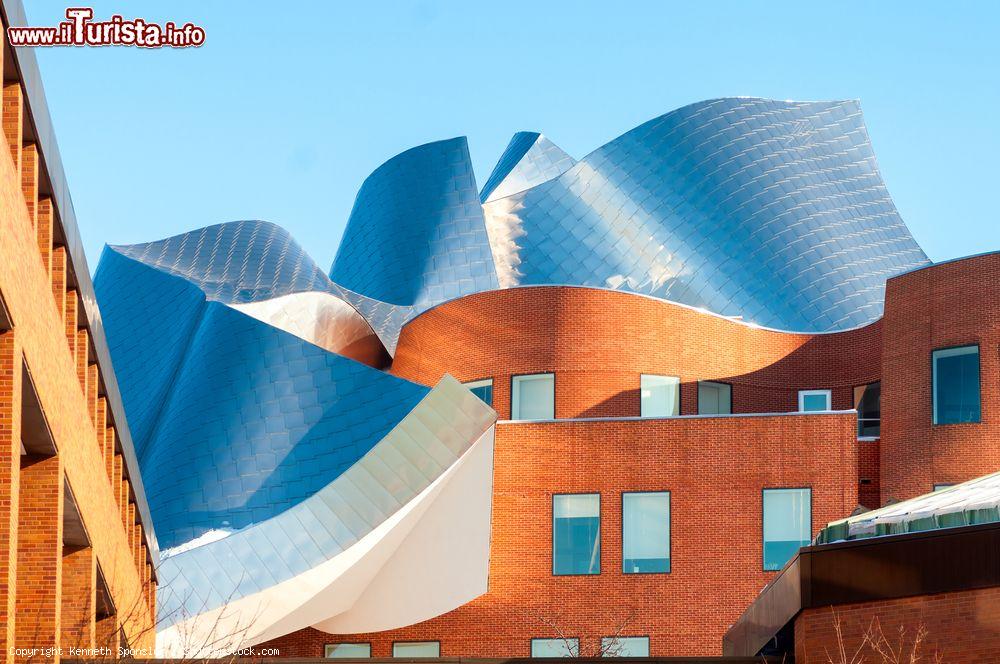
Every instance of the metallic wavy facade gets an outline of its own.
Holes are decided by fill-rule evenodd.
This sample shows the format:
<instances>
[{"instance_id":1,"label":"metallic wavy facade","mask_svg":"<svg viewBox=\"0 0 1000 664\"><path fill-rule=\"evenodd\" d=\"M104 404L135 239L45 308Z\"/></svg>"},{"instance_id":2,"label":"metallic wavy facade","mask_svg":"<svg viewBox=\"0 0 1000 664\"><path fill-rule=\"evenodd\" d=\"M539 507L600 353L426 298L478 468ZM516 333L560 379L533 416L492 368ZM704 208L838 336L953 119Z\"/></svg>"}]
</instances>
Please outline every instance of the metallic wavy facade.
<instances>
[{"instance_id":1,"label":"metallic wavy facade","mask_svg":"<svg viewBox=\"0 0 1000 664\"><path fill-rule=\"evenodd\" d=\"M395 305L431 305L468 294L497 287L496 276L466 139L462 137L428 144L407 151L389 160L367 178L360 189L330 273L331 279L343 287L373 299Z\"/></svg>"},{"instance_id":2,"label":"metallic wavy facade","mask_svg":"<svg viewBox=\"0 0 1000 664\"><path fill-rule=\"evenodd\" d=\"M239 222L211 227L151 244L106 248L94 281L136 439L141 473L150 480L150 503L163 548L160 575L161 652L166 655L190 654L192 642L216 645L195 650L205 656L320 623L333 630L359 623L399 627L454 608L486 591L494 411L449 377L432 389L399 378L346 354L377 360L388 356L369 325L283 230L261 222ZM421 588L406 608L374 615L359 597L378 595L381 575L398 574L391 562L401 550L414 559L428 558L459 571L456 576L437 574L435 592ZM452 552L434 549L442 534L427 537L457 511L480 526ZM324 586L334 594L316 596ZM239 624L254 615L253 626ZM231 642L217 643L223 633Z\"/></svg>"},{"instance_id":3,"label":"metallic wavy facade","mask_svg":"<svg viewBox=\"0 0 1000 664\"><path fill-rule=\"evenodd\" d=\"M520 132L514 135L482 189L480 199L484 203L516 194L546 182L562 174L571 168L576 162L571 157L541 134L533 132Z\"/></svg>"},{"instance_id":4,"label":"metallic wavy facade","mask_svg":"<svg viewBox=\"0 0 1000 664\"><path fill-rule=\"evenodd\" d=\"M166 654L179 654L182 637L211 624L240 634L232 621L251 614L265 617L242 637L239 646L310 626L329 631L359 632L400 626L441 614L486 591L494 412L448 376L432 389L386 373L401 328L409 319L442 302L486 290L536 284L577 285L623 290L675 301L766 326L802 331L841 331L879 318L885 279L928 262L902 222L881 180L857 102L790 102L734 98L701 102L655 118L576 161L539 133L516 133L479 193L466 140L460 137L412 148L381 165L362 185L328 277L282 228L256 220L220 224L148 244L106 248L94 281L164 558L160 597ZM406 560L420 561L422 572L405 603L387 579L399 577ZM450 525L460 521L470 534L461 545L439 550Z\"/></svg>"},{"instance_id":5,"label":"metallic wavy facade","mask_svg":"<svg viewBox=\"0 0 1000 664\"><path fill-rule=\"evenodd\" d=\"M589 154L559 177L514 195L484 204L500 283L506 286L526 284L567 284L622 289L692 305L766 326L805 332L842 330L868 323L880 317L886 278L929 262L904 225L879 175L857 101L801 103L754 99L720 99L694 104L651 120Z\"/></svg>"}]
</instances>

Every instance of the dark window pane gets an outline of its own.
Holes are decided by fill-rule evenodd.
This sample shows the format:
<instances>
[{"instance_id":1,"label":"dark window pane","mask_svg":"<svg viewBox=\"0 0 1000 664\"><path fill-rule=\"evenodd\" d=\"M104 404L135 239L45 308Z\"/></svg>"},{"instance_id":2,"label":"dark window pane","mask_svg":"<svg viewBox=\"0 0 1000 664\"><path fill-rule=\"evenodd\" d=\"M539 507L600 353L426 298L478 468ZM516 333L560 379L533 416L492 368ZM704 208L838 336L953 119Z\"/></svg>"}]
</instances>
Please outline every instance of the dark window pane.
<instances>
[{"instance_id":1,"label":"dark window pane","mask_svg":"<svg viewBox=\"0 0 1000 664\"><path fill-rule=\"evenodd\" d=\"M488 405L492 406L492 398L493 388L492 383L489 384L469 387L470 391Z\"/></svg>"},{"instance_id":2,"label":"dark window pane","mask_svg":"<svg viewBox=\"0 0 1000 664\"><path fill-rule=\"evenodd\" d=\"M979 349L975 345L967 347L938 350L933 352L933 399L934 415L933 420L935 424L980 422Z\"/></svg>"},{"instance_id":3,"label":"dark window pane","mask_svg":"<svg viewBox=\"0 0 1000 664\"><path fill-rule=\"evenodd\" d=\"M880 406L881 394L880 381L868 385L855 388L855 407L858 412L858 437L880 437Z\"/></svg>"}]
</instances>

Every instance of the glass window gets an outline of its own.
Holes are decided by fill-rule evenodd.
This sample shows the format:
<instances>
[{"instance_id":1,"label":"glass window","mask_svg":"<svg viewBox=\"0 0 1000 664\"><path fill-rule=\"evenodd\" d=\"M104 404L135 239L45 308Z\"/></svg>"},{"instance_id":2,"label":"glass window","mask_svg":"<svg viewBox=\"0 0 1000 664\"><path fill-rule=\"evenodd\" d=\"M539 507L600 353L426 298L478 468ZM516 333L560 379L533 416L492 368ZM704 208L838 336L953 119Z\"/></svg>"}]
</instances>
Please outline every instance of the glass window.
<instances>
[{"instance_id":1,"label":"glass window","mask_svg":"<svg viewBox=\"0 0 1000 664\"><path fill-rule=\"evenodd\" d=\"M553 495L553 575L583 575L600 573L600 494L595 494Z\"/></svg>"},{"instance_id":2,"label":"glass window","mask_svg":"<svg viewBox=\"0 0 1000 664\"><path fill-rule=\"evenodd\" d=\"M670 492L650 492L648 493L622 493L622 503L623 573L670 573Z\"/></svg>"},{"instance_id":3,"label":"glass window","mask_svg":"<svg viewBox=\"0 0 1000 664\"><path fill-rule=\"evenodd\" d=\"M858 437L880 437L880 381L871 384L854 388L854 402L858 415Z\"/></svg>"},{"instance_id":4,"label":"glass window","mask_svg":"<svg viewBox=\"0 0 1000 664\"><path fill-rule=\"evenodd\" d=\"M729 414L732 412L731 403L731 387L729 384L706 381L700 381L698 384L698 413L702 415L725 414Z\"/></svg>"},{"instance_id":5,"label":"glass window","mask_svg":"<svg viewBox=\"0 0 1000 664\"><path fill-rule=\"evenodd\" d=\"M933 410L933 424L939 424L980 422L980 371L978 346L965 346L965 347L936 350L932 352Z\"/></svg>"},{"instance_id":6,"label":"glass window","mask_svg":"<svg viewBox=\"0 0 1000 664\"><path fill-rule=\"evenodd\" d=\"M576 638L568 638L540 639L531 639L531 657L539 658L546 657L577 657L579 653L579 640Z\"/></svg>"},{"instance_id":7,"label":"glass window","mask_svg":"<svg viewBox=\"0 0 1000 664\"><path fill-rule=\"evenodd\" d=\"M799 411L806 412L828 411L831 410L831 390L803 390L798 392L799 398Z\"/></svg>"},{"instance_id":8,"label":"glass window","mask_svg":"<svg viewBox=\"0 0 1000 664\"><path fill-rule=\"evenodd\" d=\"M601 639L601 654L605 657L649 657L649 637L606 637Z\"/></svg>"},{"instance_id":9,"label":"glass window","mask_svg":"<svg viewBox=\"0 0 1000 664\"><path fill-rule=\"evenodd\" d=\"M642 417L656 417L675 416L679 414L680 394L680 381L678 377L642 374L640 382L640 409Z\"/></svg>"},{"instance_id":10,"label":"glass window","mask_svg":"<svg viewBox=\"0 0 1000 664\"><path fill-rule=\"evenodd\" d=\"M488 405L492 406L493 398L493 383L492 379L485 379L476 381L464 383L464 385L484 402Z\"/></svg>"},{"instance_id":11,"label":"glass window","mask_svg":"<svg viewBox=\"0 0 1000 664\"><path fill-rule=\"evenodd\" d=\"M393 643L393 657L409 657L413 658L432 657L440 657L440 643L437 641L425 641L421 642L397 642Z\"/></svg>"},{"instance_id":12,"label":"glass window","mask_svg":"<svg viewBox=\"0 0 1000 664\"><path fill-rule=\"evenodd\" d=\"M952 487L955 484L944 483L940 484L933 484L933 491L936 492Z\"/></svg>"},{"instance_id":13,"label":"glass window","mask_svg":"<svg viewBox=\"0 0 1000 664\"><path fill-rule=\"evenodd\" d=\"M763 494L763 548L764 570L779 570L793 557L800 547L808 545L811 539L811 490L807 488L800 489L764 489Z\"/></svg>"},{"instance_id":14,"label":"glass window","mask_svg":"<svg viewBox=\"0 0 1000 664\"><path fill-rule=\"evenodd\" d=\"M511 420L543 420L554 419L554 374L535 374L533 375L514 376L512 380L512 399Z\"/></svg>"},{"instance_id":15,"label":"glass window","mask_svg":"<svg viewBox=\"0 0 1000 664\"><path fill-rule=\"evenodd\" d=\"M371 658L371 647L369 643L340 643L338 644L326 644L324 657L329 658Z\"/></svg>"}]
</instances>

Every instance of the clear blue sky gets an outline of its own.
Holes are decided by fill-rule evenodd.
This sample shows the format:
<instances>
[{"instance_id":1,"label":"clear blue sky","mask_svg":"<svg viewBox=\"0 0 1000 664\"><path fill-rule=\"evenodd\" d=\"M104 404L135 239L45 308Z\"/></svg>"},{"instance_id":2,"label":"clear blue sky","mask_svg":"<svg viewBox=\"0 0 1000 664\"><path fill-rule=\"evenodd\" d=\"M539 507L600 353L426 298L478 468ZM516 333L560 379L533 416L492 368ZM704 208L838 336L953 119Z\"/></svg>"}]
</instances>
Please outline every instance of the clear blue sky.
<instances>
[{"instance_id":1,"label":"clear blue sky","mask_svg":"<svg viewBox=\"0 0 1000 664\"><path fill-rule=\"evenodd\" d=\"M424 2L411 3L94 0L98 19L116 13L156 21L195 22L207 29L207 44L199 49L148 51L132 48L61 48L39 52L41 69L80 225L93 269L103 243L145 242L221 221L258 217L286 226L324 268L330 264L361 180L382 162L404 149L437 139L467 134L480 185L514 131L540 130L577 158L647 119L700 99L739 94L801 100L860 98L883 175L905 221L933 261L1000 249L1000 218L995 207L1000 149L1000 3L840 2ZM35 25L54 24L63 17L67 1L26 0L29 19Z\"/></svg>"}]
</instances>

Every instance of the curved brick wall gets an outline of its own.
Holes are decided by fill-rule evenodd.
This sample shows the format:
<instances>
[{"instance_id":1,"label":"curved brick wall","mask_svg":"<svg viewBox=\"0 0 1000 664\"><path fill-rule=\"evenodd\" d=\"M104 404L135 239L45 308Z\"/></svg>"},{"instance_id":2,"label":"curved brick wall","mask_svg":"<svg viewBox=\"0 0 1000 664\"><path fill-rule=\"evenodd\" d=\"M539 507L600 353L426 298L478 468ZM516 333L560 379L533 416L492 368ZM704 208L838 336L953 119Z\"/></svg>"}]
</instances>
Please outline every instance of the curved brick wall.
<instances>
[{"instance_id":1,"label":"curved brick wall","mask_svg":"<svg viewBox=\"0 0 1000 664\"><path fill-rule=\"evenodd\" d=\"M639 416L639 374L648 373L681 377L681 414L697 414L697 380L713 380L731 383L734 413L795 411L798 389L833 389L833 409L853 408L853 388L880 378L881 322L851 331L818 335L783 333L751 326L664 301L623 292L574 287L525 287L474 294L439 306L414 319L402 329L392 369L399 376L432 385L447 371L463 382L491 377L494 381L494 407L503 419L510 416L510 377L517 374L545 372L556 373L556 418L624 416Z\"/></svg>"},{"instance_id":2,"label":"curved brick wall","mask_svg":"<svg viewBox=\"0 0 1000 664\"><path fill-rule=\"evenodd\" d=\"M896 277L888 282L883 323L886 343L883 349L882 433L881 448L882 498L904 499L925 493L938 483L955 483L1000 470L1000 252L941 264ZM931 354L934 349L978 343L980 348L981 423L932 425Z\"/></svg>"}]
</instances>

